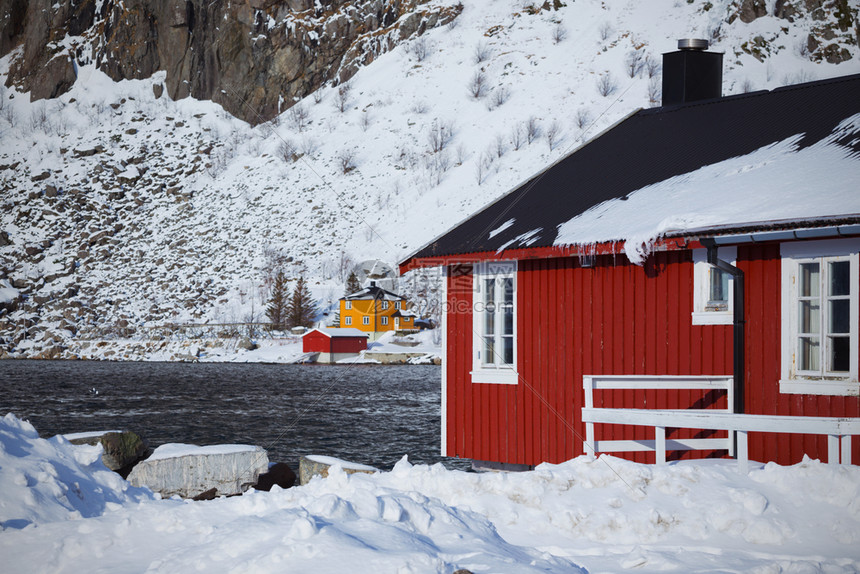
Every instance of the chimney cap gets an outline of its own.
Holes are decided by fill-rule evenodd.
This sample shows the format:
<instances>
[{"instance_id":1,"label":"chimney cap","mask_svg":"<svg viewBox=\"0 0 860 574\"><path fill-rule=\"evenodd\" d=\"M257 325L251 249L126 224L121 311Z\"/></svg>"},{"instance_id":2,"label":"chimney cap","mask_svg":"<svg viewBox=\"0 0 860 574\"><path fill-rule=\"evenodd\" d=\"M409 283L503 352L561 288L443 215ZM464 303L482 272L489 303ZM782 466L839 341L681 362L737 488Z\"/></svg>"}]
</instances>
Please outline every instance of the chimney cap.
<instances>
[{"instance_id":1,"label":"chimney cap","mask_svg":"<svg viewBox=\"0 0 860 574\"><path fill-rule=\"evenodd\" d=\"M704 39L679 39L678 42L678 50L706 50L709 48L709 44L708 40Z\"/></svg>"}]
</instances>

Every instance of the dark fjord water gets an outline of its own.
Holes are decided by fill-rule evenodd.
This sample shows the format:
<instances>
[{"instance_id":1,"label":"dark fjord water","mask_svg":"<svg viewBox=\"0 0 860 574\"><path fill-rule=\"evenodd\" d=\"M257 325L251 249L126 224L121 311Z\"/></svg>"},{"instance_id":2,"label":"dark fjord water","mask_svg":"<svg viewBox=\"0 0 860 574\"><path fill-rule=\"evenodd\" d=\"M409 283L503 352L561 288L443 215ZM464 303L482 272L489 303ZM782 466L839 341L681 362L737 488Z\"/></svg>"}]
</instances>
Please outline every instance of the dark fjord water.
<instances>
[{"instance_id":1,"label":"dark fjord water","mask_svg":"<svg viewBox=\"0 0 860 574\"><path fill-rule=\"evenodd\" d=\"M87 362L73 361L0 361L0 416L10 412L31 422L43 437L81 431L127 429L138 433L154 447L171 441L201 445L234 443L260 445L268 450L270 461L283 461L296 468L299 456L306 454L323 454L388 469L406 453L413 464L442 462L450 468L467 468L465 461L440 457L440 366L357 366Z\"/></svg>"}]
</instances>

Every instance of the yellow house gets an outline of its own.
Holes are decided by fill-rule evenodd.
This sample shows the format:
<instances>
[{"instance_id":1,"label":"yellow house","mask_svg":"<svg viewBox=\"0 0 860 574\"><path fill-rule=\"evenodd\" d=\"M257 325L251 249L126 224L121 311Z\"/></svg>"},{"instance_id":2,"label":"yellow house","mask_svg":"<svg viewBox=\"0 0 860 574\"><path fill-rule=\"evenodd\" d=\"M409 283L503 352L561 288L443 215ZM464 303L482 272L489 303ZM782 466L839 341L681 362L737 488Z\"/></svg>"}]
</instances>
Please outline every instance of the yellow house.
<instances>
[{"instance_id":1,"label":"yellow house","mask_svg":"<svg viewBox=\"0 0 860 574\"><path fill-rule=\"evenodd\" d=\"M353 328L370 333L381 333L393 330L414 330L416 316L407 309L411 306L405 298L376 286L375 282L371 282L370 286L340 299L340 328Z\"/></svg>"}]
</instances>

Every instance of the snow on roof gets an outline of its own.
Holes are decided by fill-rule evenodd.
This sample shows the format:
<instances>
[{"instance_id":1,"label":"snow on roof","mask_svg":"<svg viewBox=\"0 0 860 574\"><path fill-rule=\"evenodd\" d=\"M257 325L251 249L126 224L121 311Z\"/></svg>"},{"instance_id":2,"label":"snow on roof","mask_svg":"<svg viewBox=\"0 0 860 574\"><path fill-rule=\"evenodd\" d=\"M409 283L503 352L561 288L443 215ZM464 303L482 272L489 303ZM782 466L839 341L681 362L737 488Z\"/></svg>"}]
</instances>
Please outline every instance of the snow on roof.
<instances>
[{"instance_id":1,"label":"snow on roof","mask_svg":"<svg viewBox=\"0 0 860 574\"><path fill-rule=\"evenodd\" d=\"M319 332L329 337L367 337L368 334L356 328L326 328L324 329L314 329L304 334L303 337L308 335L313 332Z\"/></svg>"},{"instance_id":2,"label":"snow on roof","mask_svg":"<svg viewBox=\"0 0 860 574\"><path fill-rule=\"evenodd\" d=\"M857 191L860 171L860 74L685 105L640 110L538 174L417 252L401 265L435 265L438 257L467 254L494 254L507 249L550 247L628 240L627 253L633 262L641 262L655 239L673 232L733 224L756 223L766 228L776 220L792 226L818 216L839 217L860 223L860 195Z\"/></svg>"},{"instance_id":3,"label":"snow on roof","mask_svg":"<svg viewBox=\"0 0 860 574\"><path fill-rule=\"evenodd\" d=\"M844 120L827 138L801 150L797 146L804 136L800 134L758 149L748 154L703 167L693 172L667 179L632 192L626 198L609 200L561 224L555 245L585 244L611 240L625 240L625 251L630 261L641 265L658 238L690 229L705 228L729 224L739 225L765 221L792 220L802 221L844 215L860 216L860 153L839 143L860 137L860 113Z\"/></svg>"}]
</instances>

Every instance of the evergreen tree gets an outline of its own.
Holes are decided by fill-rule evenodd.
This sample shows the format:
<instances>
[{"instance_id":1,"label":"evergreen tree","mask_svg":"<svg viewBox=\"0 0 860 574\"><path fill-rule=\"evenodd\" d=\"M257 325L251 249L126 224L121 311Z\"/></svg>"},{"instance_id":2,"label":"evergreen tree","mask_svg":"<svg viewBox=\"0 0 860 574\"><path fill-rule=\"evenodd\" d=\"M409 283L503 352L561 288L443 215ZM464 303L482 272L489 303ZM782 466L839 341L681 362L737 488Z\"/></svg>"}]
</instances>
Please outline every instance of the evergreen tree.
<instances>
[{"instance_id":1,"label":"evergreen tree","mask_svg":"<svg viewBox=\"0 0 860 574\"><path fill-rule=\"evenodd\" d=\"M345 296L348 296L361 290L362 288L357 276L352 270L347 278L345 289Z\"/></svg>"},{"instance_id":2,"label":"evergreen tree","mask_svg":"<svg viewBox=\"0 0 860 574\"><path fill-rule=\"evenodd\" d=\"M316 301L312 299L311 295L302 276L298 280L292 295L289 299L286 312L287 318L287 324L290 328L298 326L311 327L318 312Z\"/></svg>"},{"instance_id":3,"label":"evergreen tree","mask_svg":"<svg viewBox=\"0 0 860 574\"><path fill-rule=\"evenodd\" d=\"M282 330L286 327L288 302L289 296L285 277L282 271L279 271L275 278L271 297L268 305L266 309L266 315L272 325L272 329Z\"/></svg>"}]
</instances>

